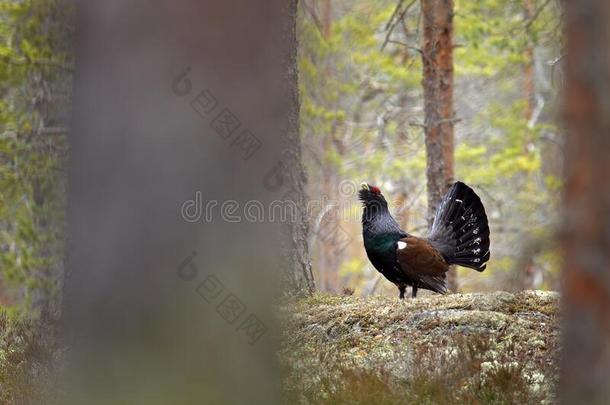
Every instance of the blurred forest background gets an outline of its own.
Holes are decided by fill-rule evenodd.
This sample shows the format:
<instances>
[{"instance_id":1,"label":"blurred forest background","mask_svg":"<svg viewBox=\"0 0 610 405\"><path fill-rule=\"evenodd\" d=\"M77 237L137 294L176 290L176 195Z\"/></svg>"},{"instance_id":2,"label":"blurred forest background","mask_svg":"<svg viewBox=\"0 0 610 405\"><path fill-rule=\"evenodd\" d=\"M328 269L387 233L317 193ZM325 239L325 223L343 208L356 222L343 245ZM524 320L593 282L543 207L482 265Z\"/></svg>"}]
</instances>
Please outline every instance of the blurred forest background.
<instances>
[{"instance_id":1,"label":"blurred forest background","mask_svg":"<svg viewBox=\"0 0 610 405\"><path fill-rule=\"evenodd\" d=\"M316 288L340 294L344 288L353 289L357 295L394 294L394 287L384 281L367 261L361 241L360 206L354 193L362 180L382 187L394 214L406 231L425 234L427 209L423 90L422 85L422 15L419 1L387 0L300 0L298 26L303 158L307 168L310 223L309 241ZM459 291L558 289L560 263L555 240L564 143L556 124L558 92L562 85L561 54L561 8L556 0L486 0L475 2L457 0L454 11L454 40L455 178L465 181L480 193L488 212L492 234L491 263L482 275L461 268L458 272ZM22 312L33 308L57 308L60 301L64 242L66 131L69 113L54 107L68 105L72 70L71 50L72 25L67 23L71 10L60 0L0 1L0 234L0 305Z\"/></svg>"},{"instance_id":2,"label":"blurred forest background","mask_svg":"<svg viewBox=\"0 0 610 405\"><path fill-rule=\"evenodd\" d=\"M563 252L562 387L570 403L606 403L610 362L608 318L608 235L606 221L610 208L607 188L608 110L608 55L610 6L604 2L563 2L552 0L421 1L413 0L298 0L297 27L302 159L307 169L309 231L300 223L290 225L299 266L284 266L300 291L312 292L309 257L317 290L337 294L396 296L396 290L368 263L361 240L361 207L355 196L361 181L380 186L390 203L392 212L406 231L424 235L428 227L430 183L430 127L451 128L451 176L472 185L484 202L491 227L491 259L484 274L458 268L457 290L461 292L534 289L559 290ZM28 386L39 385L53 360L61 356L52 328L54 315L60 314L66 244L66 174L73 66L73 10L66 0L0 0L0 364L0 403L33 403L13 400ZM425 50L430 43L422 6L443 8L453 22L450 70L453 84L449 118L429 124L429 60ZM320 294L301 301L331 311L338 307L336 321L345 329L316 328L296 317L316 339L346 338L371 332L347 323L341 300L356 312L373 305L394 306L394 299L356 300ZM533 316L532 326L558 342L557 325L550 332L535 314L509 304L510 316ZM211 344L212 358L222 360L223 368L207 368L225 378L234 392L235 369ZM525 328L519 337L535 345L545 363L554 361L555 346L538 343ZM511 355L508 368L497 368L505 378L513 368L513 335L504 340ZM325 346L314 342L313 358L333 361ZM535 310L556 322L556 307L545 304ZM435 299L410 301L407 305L425 305L446 305ZM551 297L556 303L556 294L516 293L515 297ZM51 313L35 326L21 320ZM229 24L212 26L224 35L235 29ZM499 389L515 391L511 380L500 380ZM289 152L297 162L301 156L297 142ZM423 359L429 367L446 382L441 369ZM299 334L290 334L300 349L305 347ZM383 317L394 332L397 317ZM300 172L289 176L290 182L301 184ZM453 317L448 324L457 335L466 329L455 329ZM521 346L526 358L532 357L529 346ZM353 387L369 392L357 378ZM558 116L564 117L566 130L560 128ZM197 354L206 354L197 338ZM165 358L160 368L172 371ZM148 19L142 26L159 28ZM250 358L235 350L240 361ZM152 318L147 315L142 321L148 327ZM562 189L566 209L560 209ZM124 19L122 27L131 26L132 20ZM293 25L292 9L285 13ZM563 108L558 100L564 90ZM568 162L564 178L564 154ZM467 302L464 311L474 308Z\"/></svg>"},{"instance_id":3,"label":"blurred forest background","mask_svg":"<svg viewBox=\"0 0 610 405\"><path fill-rule=\"evenodd\" d=\"M355 194L361 181L378 185L388 200L393 214L406 231L422 235L427 229L426 158L424 127L424 100L422 86L422 12L419 1L384 0L301 0L298 23L302 135L307 169L309 198L319 202L311 205L310 242L314 277L318 290L340 293L346 288L362 296L374 294L395 295L395 287L384 281L367 260L362 244L360 219L361 208ZM467 269L458 269L458 289L463 292L500 290L558 289L560 261L555 238L558 222L557 212L562 184L563 137L557 127L558 93L562 85L561 54L561 35L562 14L559 2L546 0L496 0L468 1L456 0L454 11L454 83L455 178L472 185L482 198L490 221L491 235L491 260L486 271L480 274Z\"/></svg>"},{"instance_id":4,"label":"blurred forest background","mask_svg":"<svg viewBox=\"0 0 610 405\"><path fill-rule=\"evenodd\" d=\"M65 200L65 166L67 154L66 129L69 122L69 102L71 95L72 53L72 36L71 9L64 0L34 0L10 1L0 0L0 287L0 305L18 314L28 313L31 309L55 311L59 307L63 273Z\"/></svg>"}]
</instances>

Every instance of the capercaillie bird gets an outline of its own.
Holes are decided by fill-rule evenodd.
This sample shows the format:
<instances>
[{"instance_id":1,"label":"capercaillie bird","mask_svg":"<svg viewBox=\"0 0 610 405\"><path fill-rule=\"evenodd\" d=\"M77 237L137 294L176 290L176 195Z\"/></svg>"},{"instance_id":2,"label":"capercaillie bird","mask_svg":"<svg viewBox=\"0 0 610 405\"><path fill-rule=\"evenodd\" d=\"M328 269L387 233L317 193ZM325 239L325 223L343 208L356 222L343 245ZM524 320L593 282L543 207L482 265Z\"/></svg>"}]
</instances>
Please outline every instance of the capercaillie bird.
<instances>
[{"instance_id":1,"label":"capercaillie bird","mask_svg":"<svg viewBox=\"0 0 610 405\"><path fill-rule=\"evenodd\" d=\"M378 187L363 183L358 196L363 205L362 221L364 246L368 257L375 268L387 279L398 287L400 299L404 298L406 287L412 286L412 297L416 297L419 287L443 294L447 293L446 273L451 265L460 265L481 272L486 269L486 264L490 257L490 233L486 213L480 199L472 189L458 180L446 193L436 211L433 224L427 237L417 237L402 230L389 211L387 202Z\"/></svg>"}]
</instances>

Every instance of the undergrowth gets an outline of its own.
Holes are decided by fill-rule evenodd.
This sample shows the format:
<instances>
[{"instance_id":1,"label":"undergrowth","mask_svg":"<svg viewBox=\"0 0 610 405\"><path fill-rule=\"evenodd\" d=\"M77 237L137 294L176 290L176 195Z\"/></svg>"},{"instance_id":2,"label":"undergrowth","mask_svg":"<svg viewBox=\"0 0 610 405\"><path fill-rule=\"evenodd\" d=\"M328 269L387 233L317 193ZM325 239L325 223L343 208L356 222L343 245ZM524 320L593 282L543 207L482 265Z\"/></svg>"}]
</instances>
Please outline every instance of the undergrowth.
<instances>
[{"instance_id":1,"label":"undergrowth","mask_svg":"<svg viewBox=\"0 0 610 405\"><path fill-rule=\"evenodd\" d=\"M287 375L285 382L286 403L341 404L554 404L558 372L556 362L558 350L557 296L534 292L514 295L505 293L470 296L433 297L404 302L391 299L368 300L319 296L297 302L289 309L284 349L280 356Z\"/></svg>"},{"instance_id":2,"label":"undergrowth","mask_svg":"<svg viewBox=\"0 0 610 405\"><path fill-rule=\"evenodd\" d=\"M54 365L60 353L57 344L56 327L48 320L44 318L35 321L31 320L25 320L0 312L0 404L41 404L46 403L46 395L49 387Z\"/></svg>"}]
</instances>

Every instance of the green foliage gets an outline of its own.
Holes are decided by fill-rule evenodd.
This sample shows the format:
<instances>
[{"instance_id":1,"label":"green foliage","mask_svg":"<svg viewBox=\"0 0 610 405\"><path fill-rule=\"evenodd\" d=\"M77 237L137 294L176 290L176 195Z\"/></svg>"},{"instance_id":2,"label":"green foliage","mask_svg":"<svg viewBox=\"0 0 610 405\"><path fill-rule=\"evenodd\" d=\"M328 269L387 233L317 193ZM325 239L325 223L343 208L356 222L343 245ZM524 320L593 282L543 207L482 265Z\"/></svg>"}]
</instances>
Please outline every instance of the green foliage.
<instances>
[{"instance_id":1,"label":"green foliage","mask_svg":"<svg viewBox=\"0 0 610 405\"><path fill-rule=\"evenodd\" d=\"M421 79L419 58L412 58L412 69L405 69L398 61L402 56L380 50L381 29L390 16L395 5L391 2L385 2L379 7L365 7L367 2L357 2L350 13L333 21L330 35L326 39L317 26L302 13L299 19L300 56L299 60L301 96L302 100L301 117L302 132L310 147L325 163L329 163L344 175L354 175L364 167L371 168L379 174L383 171L385 156L376 150L366 151L377 139L376 126L365 122L371 119L369 110L378 110L383 114L384 103L383 94L401 94L411 90L417 90ZM385 129L390 140L396 139L404 129L392 122ZM326 147L335 138L337 147ZM349 131L349 139L343 136L343 131ZM352 165L345 165L345 161L353 161Z\"/></svg>"},{"instance_id":2,"label":"green foliage","mask_svg":"<svg viewBox=\"0 0 610 405\"><path fill-rule=\"evenodd\" d=\"M554 101L556 97L551 68L543 59L554 60L560 52L560 10L557 2L544 0L519 1L499 0L470 1L456 0L454 26L455 111L460 120L455 127L455 176L479 189L488 211L492 232L492 259L483 277L512 271L524 240L537 229L553 227L561 182L559 170L548 170L559 157L549 147L548 137L556 139L560 134L554 122ZM421 22L419 2L415 2L386 39L388 22L398 2L393 1L371 2L367 0L350 1L332 0L333 13L327 38L315 21L325 21L318 11L303 7L299 16L301 112L301 128L306 151L305 156L310 175L310 194L336 197L338 185L344 179L377 183L393 198L399 193L407 197L394 210L406 210L407 229L426 229L425 173L426 163L423 129L422 63L418 49L421 45ZM546 272L557 272L556 254L545 250L539 254ZM342 268L343 281L362 279L351 275L364 269L338 263L335 272ZM527 65L533 68L534 94L528 94L524 84ZM463 285L468 289L473 287L466 274ZM362 250L355 247L346 256ZM314 256L325 253L313 249Z\"/></svg>"},{"instance_id":3,"label":"green foliage","mask_svg":"<svg viewBox=\"0 0 610 405\"><path fill-rule=\"evenodd\" d=\"M65 183L64 176L64 162L67 149L65 133L45 133L46 128L58 126L61 109L69 95L67 66L69 62L70 30L68 22L71 9L67 3L57 0L30 0L26 1L0 1L0 184L2 191L0 198L0 282L5 288L0 291L3 301L15 304L25 311L33 305L56 305L63 258L64 208Z\"/></svg>"},{"instance_id":4,"label":"green foliage","mask_svg":"<svg viewBox=\"0 0 610 405\"><path fill-rule=\"evenodd\" d=\"M41 403L49 403L46 401L52 375L52 365L58 363L61 353L57 345L56 327L47 322L33 322L21 320L15 316L10 316L0 311L0 403L4 404Z\"/></svg>"}]
</instances>

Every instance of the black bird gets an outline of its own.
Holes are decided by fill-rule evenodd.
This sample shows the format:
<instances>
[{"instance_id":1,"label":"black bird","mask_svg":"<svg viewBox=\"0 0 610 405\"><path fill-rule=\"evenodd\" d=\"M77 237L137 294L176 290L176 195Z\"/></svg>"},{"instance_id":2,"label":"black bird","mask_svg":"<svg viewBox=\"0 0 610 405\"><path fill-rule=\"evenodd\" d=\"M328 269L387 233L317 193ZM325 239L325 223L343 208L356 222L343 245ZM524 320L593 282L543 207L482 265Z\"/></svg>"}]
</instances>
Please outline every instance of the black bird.
<instances>
[{"instance_id":1,"label":"black bird","mask_svg":"<svg viewBox=\"0 0 610 405\"><path fill-rule=\"evenodd\" d=\"M358 195L364 206L362 220L364 245L368 257L375 268L399 288L400 298L404 298L406 286L412 286L412 297L416 297L418 287L443 294L447 292L446 275L450 265L459 265L483 272L490 257L489 228L486 213L480 199L474 191L462 182L455 182L443 198L437 209L432 227L427 238L422 238L411 235L402 230L389 212L387 202L378 187L363 183Z\"/></svg>"}]
</instances>

